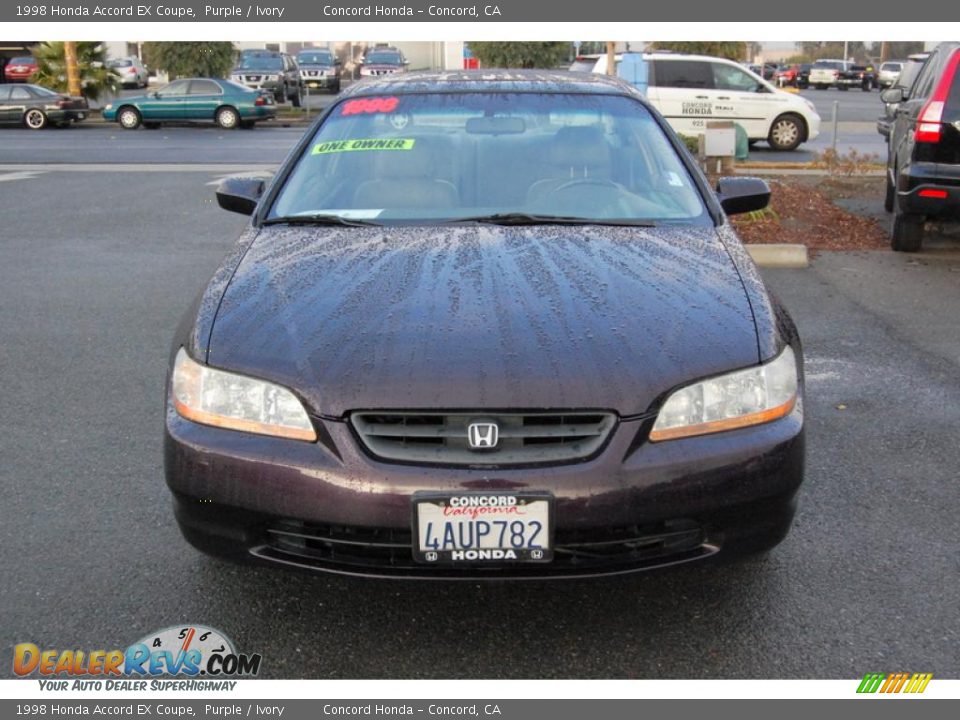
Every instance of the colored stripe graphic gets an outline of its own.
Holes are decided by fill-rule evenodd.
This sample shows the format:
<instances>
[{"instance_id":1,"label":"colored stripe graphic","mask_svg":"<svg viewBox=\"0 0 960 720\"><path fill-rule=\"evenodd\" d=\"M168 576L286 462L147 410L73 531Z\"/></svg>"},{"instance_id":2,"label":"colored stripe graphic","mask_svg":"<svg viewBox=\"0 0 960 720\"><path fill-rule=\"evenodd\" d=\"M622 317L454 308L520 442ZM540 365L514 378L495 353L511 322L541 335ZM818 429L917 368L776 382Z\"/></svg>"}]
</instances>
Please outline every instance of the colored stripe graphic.
<instances>
[{"instance_id":1,"label":"colored stripe graphic","mask_svg":"<svg viewBox=\"0 0 960 720\"><path fill-rule=\"evenodd\" d=\"M857 690L857 693L873 693L877 691L885 676L883 673L866 673L860 685Z\"/></svg>"},{"instance_id":2,"label":"colored stripe graphic","mask_svg":"<svg viewBox=\"0 0 960 720\"><path fill-rule=\"evenodd\" d=\"M856 692L869 694L878 692L884 694L908 693L913 694L923 693L933 676L929 673L912 673L901 672L899 673L869 673L865 674Z\"/></svg>"},{"instance_id":3,"label":"colored stripe graphic","mask_svg":"<svg viewBox=\"0 0 960 720\"><path fill-rule=\"evenodd\" d=\"M904 692L907 693L922 693L932 678L932 673L915 673L911 678Z\"/></svg>"}]
</instances>

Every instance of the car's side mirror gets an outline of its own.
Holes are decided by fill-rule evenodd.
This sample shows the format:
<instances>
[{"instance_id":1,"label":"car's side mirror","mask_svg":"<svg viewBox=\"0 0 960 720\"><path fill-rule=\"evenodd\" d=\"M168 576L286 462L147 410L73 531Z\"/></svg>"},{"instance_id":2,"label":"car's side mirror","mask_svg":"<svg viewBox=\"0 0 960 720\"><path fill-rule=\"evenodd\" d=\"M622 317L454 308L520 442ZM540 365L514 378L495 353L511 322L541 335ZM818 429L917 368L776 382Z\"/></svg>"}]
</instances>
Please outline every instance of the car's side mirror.
<instances>
[{"instance_id":1,"label":"car's side mirror","mask_svg":"<svg viewBox=\"0 0 960 720\"><path fill-rule=\"evenodd\" d=\"M885 104L897 104L906 100L906 96L905 89L901 87L892 87L881 92L880 97Z\"/></svg>"},{"instance_id":2,"label":"car's side mirror","mask_svg":"<svg viewBox=\"0 0 960 720\"><path fill-rule=\"evenodd\" d=\"M771 195L771 191L767 183L762 179L749 177L724 177L719 180L717 187L717 195L724 212L728 215L738 214L762 210L768 206Z\"/></svg>"},{"instance_id":3,"label":"car's side mirror","mask_svg":"<svg viewBox=\"0 0 960 720\"><path fill-rule=\"evenodd\" d=\"M225 210L250 216L254 211L266 185L262 179L238 178L228 178L221 181L216 191L216 195L219 206Z\"/></svg>"}]
</instances>

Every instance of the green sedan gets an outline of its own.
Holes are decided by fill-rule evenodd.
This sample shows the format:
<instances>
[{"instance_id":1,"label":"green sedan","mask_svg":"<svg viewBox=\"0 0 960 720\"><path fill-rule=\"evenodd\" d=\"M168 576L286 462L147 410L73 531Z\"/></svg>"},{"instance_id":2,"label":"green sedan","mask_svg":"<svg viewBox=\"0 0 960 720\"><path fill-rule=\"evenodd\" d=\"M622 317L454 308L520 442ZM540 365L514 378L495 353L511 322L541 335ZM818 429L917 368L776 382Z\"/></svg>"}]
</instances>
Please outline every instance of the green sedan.
<instances>
[{"instance_id":1,"label":"green sedan","mask_svg":"<svg viewBox=\"0 0 960 720\"><path fill-rule=\"evenodd\" d=\"M253 127L255 122L274 118L276 114L276 105L273 98L228 80L201 78L188 78L176 80L156 91L142 96L118 99L103 107L103 118L108 121L116 121L125 129L137 129L141 124L147 127L157 127L164 121L189 122L215 122L224 129Z\"/></svg>"}]
</instances>

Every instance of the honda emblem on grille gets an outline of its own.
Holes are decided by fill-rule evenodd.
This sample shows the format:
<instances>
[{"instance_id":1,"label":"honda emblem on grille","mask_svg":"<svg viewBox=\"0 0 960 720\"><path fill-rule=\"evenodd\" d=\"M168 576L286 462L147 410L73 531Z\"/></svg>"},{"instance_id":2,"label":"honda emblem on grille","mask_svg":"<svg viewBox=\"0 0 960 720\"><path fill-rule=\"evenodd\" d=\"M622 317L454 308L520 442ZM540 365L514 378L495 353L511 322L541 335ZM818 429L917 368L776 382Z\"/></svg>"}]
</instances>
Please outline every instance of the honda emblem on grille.
<instances>
[{"instance_id":1,"label":"honda emblem on grille","mask_svg":"<svg viewBox=\"0 0 960 720\"><path fill-rule=\"evenodd\" d=\"M470 449L492 449L496 447L498 443L499 428L497 424L492 422L475 422L468 425L468 441Z\"/></svg>"}]
</instances>

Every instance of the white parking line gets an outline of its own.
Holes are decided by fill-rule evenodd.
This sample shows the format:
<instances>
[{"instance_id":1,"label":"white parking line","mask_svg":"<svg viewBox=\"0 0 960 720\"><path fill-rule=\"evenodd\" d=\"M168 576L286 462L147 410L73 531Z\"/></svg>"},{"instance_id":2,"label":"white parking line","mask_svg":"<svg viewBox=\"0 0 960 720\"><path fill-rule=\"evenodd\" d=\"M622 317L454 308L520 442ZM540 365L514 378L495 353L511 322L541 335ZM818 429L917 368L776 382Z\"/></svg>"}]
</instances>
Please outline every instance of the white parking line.
<instances>
[{"instance_id":1,"label":"white parking line","mask_svg":"<svg viewBox=\"0 0 960 720\"><path fill-rule=\"evenodd\" d=\"M11 172L0 172L0 182L7 182L27 179L31 179L43 174L46 171L38 170L18 170Z\"/></svg>"}]
</instances>

